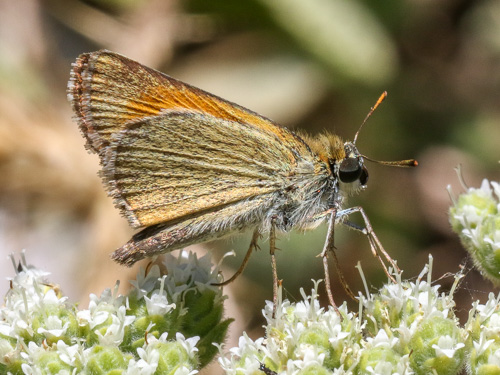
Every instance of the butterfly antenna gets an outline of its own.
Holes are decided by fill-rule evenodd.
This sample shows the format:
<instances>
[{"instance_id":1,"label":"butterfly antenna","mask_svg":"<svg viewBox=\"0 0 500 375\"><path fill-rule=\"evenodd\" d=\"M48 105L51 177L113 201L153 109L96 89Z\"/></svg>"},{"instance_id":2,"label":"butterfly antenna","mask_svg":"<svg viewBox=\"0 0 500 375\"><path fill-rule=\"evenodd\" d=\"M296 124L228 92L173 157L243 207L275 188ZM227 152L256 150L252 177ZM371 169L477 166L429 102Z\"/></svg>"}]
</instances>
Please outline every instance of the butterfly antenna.
<instances>
[{"instance_id":1,"label":"butterfly antenna","mask_svg":"<svg viewBox=\"0 0 500 375\"><path fill-rule=\"evenodd\" d=\"M359 134L361 129L368 119L377 108L383 101L387 96L387 91L384 91L380 96L374 106L372 107L371 108L369 112L360 126L354 137L354 139L352 143L355 145Z\"/></svg>"},{"instance_id":2,"label":"butterfly antenna","mask_svg":"<svg viewBox=\"0 0 500 375\"><path fill-rule=\"evenodd\" d=\"M403 160L397 161L381 161L372 159L362 154L362 157L372 162L380 164L389 166L404 167L414 167L418 165L418 162L414 159ZM359 128L354 137L353 144L355 144L359 135L360 131L369 118L377 108L383 101L387 96L387 91L384 91L380 96L373 107L372 107Z\"/></svg>"},{"instance_id":3,"label":"butterfly antenna","mask_svg":"<svg viewBox=\"0 0 500 375\"><path fill-rule=\"evenodd\" d=\"M389 166L402 167L414 167L418 166L418 164L417 160L413 159L402 160L398 161L383 161L372 159L364 155L362 155L363 158L372 162L380 164Z\"/></svg>"}]
</instances>

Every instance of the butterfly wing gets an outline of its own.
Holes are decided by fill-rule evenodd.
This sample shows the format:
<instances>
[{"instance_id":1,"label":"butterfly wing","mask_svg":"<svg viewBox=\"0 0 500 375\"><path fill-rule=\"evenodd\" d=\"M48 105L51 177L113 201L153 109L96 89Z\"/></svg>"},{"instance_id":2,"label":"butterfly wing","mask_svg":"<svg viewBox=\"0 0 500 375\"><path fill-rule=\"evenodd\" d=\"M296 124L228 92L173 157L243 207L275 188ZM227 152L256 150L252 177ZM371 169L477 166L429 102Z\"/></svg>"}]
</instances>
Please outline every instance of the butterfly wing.
<instances>
[{"instance_id":1,"label":"butterfly wing","mask_svg":"<svg viewBox=\"0 0 500 375\"><path fill-rule=\"evenodd\" d=\"M97 153L103 152L110 143L113 135L125 128L127 124L134 120L156 115L167 110L179 111L184 110L194 111L222 119L246 124L266 132L274 134L286 143L291 142L294 147L297 139L289 139L289 132L275 124L270 120L240 106L182 82L111 51L102 50L97 52L82 54L73 65L68 86L68 96L81 130L87 140L87 147Z\"/></svg>"},{"instance_id":2,"label":"butterfly wing","mask_svg":"<svg viewBox=\"0 0 500 375\"><path fill-rule=\"evenodd\" d=\"M76 116L89 148L99 154L103 168L102 174L109 193L114 197L116 205L134 227L149 226L190 217L221 209L230 204L286 188L288 179L298 163L311 165L311 173L314 172L314 155L301 139L267 119L242 107L195 88L112 52L102 51L81 56L74 65L68 91Z\"/></svg>"},{"instance_id":3,"label":"butterfly wing","mask_svg":"<svg viewBox=\"0 0 500 375\"><path fill-rule=\"evenodd\" d=\"M211 210L215 210L235 202L283 189L298 160L292 149L284 145L274 136L247 125L219 119L209 115L189 111L177 112L168 111L159 115L147 118L131 124L113 139L104 160L103 167L103 176L107 186L117 205L134 227L148 226Z\"/></svg>"}]
</instances>

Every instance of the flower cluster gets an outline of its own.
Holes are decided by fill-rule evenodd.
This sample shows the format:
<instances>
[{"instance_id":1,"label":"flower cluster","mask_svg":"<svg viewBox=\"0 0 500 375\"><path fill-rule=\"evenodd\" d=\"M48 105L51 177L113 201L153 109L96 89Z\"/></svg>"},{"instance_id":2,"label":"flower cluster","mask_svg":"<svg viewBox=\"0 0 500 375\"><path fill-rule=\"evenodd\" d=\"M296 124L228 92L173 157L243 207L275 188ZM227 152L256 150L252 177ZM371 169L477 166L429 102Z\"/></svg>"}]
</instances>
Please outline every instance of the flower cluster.
<instances>
[{"instance_id":1,"label":"flower cluster","mask_svg":"<svg viewBox=\"0 0 500 375\"><path fill-rule=\"evenodd\" d=\"M496 182L490 182L485 179L479 189L475 188L468 188L466 192L462 194L456 200L452 195L453 205L450 209L450 221L453 229L459 236L464 246L472 257L477 268L489 279L496 284L500 284L500 184Z\"/></svg>"},{"instance_id":2,"label":"flower cluster","mask_svg":"<svg viewBox=\"0 0 500 375\"><path fill-rule=\"evenodd\" d=\"M292 304L288 301L279 301L274 318L272 302L268 302L263 312L268 324L266 330L266 339L261 338L255 341L245 335L239 339L239 347L230 349L230 356L220 356L219 361L227 374L253 373L259 369L267 371L278 372L286 371L291 374L296 373L322 373L351 361L352 351L356 349L361 338L360 320L353 314L348 312L345 304L339 308L341 316L332 307L325 311L319 306L316 283L309 297L301 290L304 300L296 304Z\"/></svg>"},{"instance_id":3,"label":"flower cluster","mask_svg":"<svg viewBox=\"0 0 500 375\"><path fill-rule=\"evenodd\" d=\"M395 275L398 283L388 283L375 295L360 296L360 300L364 308L365 334L373 339L367 338L367 345L364 345L365 350L361 355L362 373L397 374L458 374L463 366L466 352L465 347L467 333L460 326L454 314L455 303L453 299L453 293L462 275L457 273L452 290L447 294L439 292L439 285L432 285L431 279L432 257L415 282L402 281L399 275ZM363 358L369 358L371 362L365 362ZM423 278L427 272L427 281Z\"/></svg>"},{"instance_id":4,"label":"flower cluster","mask_svg":"<svg viewBox=\"0 0 500 375\"><path fill-rule=\"evenodd\" d=\"M466 326L470 334L471 349L470 351L468 369L470 374L476 374L491 375L500 373L500 296L496 297L490 293L488 300L485 304L474 303L470 316L471 316Z\"/></svg>"},{"instance_id":5,"label":"flower cluster","mask_svg":"<svg viewBox=\"0 0 500 375\"><path fill-rule=\"evenodd\" d=\"M345 303L337 309L320 307L318 296L319 282L315 282L310 296L301 290L303 301L292 303L279 297L276 307L269 301L262 312L267 321L266 337L253 340L243 333L238 346L224 353L221 345L231 319L223 320L223 297L221 289L213 285L218 282L218 270L213 268L208 257L199 258L182 253L178 258L168 255L165 261L166 273L155 264L147 272L141 269L128 296L118 296L117 288L105 290L100 297L91 294L89 309L79 310L68 302L57 287L45 281L47 273L27 265L23 255L13 278L3 306L0 310L0 374L31 374L190 375L210 362L218 351L222 354L218 360L227 375L360 374L453 375L465 370L470 374L500 374L500 298L491 294L486 304L474 303L466 323L462 328L455 316L453 294L462 275L457 273L452 289L444 294L431 281L432 259L415 281L403 281L398 273L375 294L358 295L359 311L350 313ZM493 280L500 280L500 184L484 180L480 189L470 189L456 200L450 211L450 221L480 268Z\"/></svg>"},{"instance_id":6,"label":"flower cluster","mask_svg":"<svg viewBox=\"0 0 500 375\"><path fill-rule=\"evenodd\" d=\"M89 308L80 311L63 297L57 287L46 282L47 273L28 266L23 256L19 265L15 266L17 273L11 280L11 287L5 299L5 304L0 310L0 373L5 374L149 374L167 374L186 375L191 374L211 360L217 351L211 342L221 342L231 320L222 320L223 297L220 288L212 286L217 280L217 270L213 270L208 257L198 258L194 255L181 254L178 258L169 255L165 262L169 274L161 274L159 265L154 265L146 272L141 270L128 296L117 295L117 291L105 290L100 297L91 294Z\"/></svg>"},{"instance_id":7,"label":"flower cluster","mask_svg":"<svg viewBox=\"0 0 500 375\"><path fill-rule=\"evenodd\" d=\"M267 321L266 337L254 341L245 335L240 339L238 348L231 348L229 354L221 356L219 361L226 373L231 375L255 373L259 370L267 374L408 374L458 374L463 367L466 351L466 331L459 324L453 312L454 302L451 294L439 294L439 286L432 286L430 278L422 279L428 267L414 283L401 281L400 275L396 275L398 282L385 285L376 295L359 296L360 308L359 314L348 312L345 303L339 309L340 315L332 308L325 310L319 306L316 282L309 297L302 291L304 300L295 304L285 301L280 302L274 317L272 316L273 306L269 303L263 312ZM460 277L456 276L455 287Z\"/></svg>"}]
</instances>

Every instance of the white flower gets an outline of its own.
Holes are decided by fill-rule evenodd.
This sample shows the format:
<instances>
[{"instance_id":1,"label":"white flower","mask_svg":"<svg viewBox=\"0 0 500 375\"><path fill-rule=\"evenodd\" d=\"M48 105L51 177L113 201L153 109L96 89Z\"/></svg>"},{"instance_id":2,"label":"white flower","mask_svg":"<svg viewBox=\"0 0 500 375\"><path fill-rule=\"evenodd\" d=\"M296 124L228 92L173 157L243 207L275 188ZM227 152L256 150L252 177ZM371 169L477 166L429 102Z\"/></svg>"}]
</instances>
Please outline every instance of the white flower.
<instances>
[{"instance_id":1,"label":"white flower","mask_svg":"<svg viewBox=\"0 0 500 375\"><path fill-rule=\"evenodd\" d=\"M478 189L473 188L469 188L469 192L471 192L483 193L481 194L488 198L493 198L492 193L492 189L491 189L489 181L487 179L483 179L481 185L482 186Z\"/></svg>"},{"instance_id":2,"label":"white flower","mask_svg":"<svg viewBox=\"0 0 500 375\"><path fill-rule=\"evenodd\" d=\"M488 297L488 301L484 304L480 304L478 300L474 304L474 310L478 312L480 319L481 323L482 322L489 318L498 310L498 306L500 303L500 294L497 298L493 293L489 293Z\"/></svg>"},{"instance_id":3,"label":"white flower","mask_svg":"<svg viewBox=\"0 0 500 375\"><path fill-rule=\"evenodd\" d=\"M0 339L0 364L6 364L9 360L10 356L15 353L14 352L15 348L12 346L8 340L1 338Z\"/></svg>"},{"instance_id":4,"label":"white flower","mask_svg":"<svg viewBox=\"0 0 500 375\"><path fill-rule=\"evenodd\" d=\"M455 341L450 335L441 336L438 340L438 344L433 344L432 347L436 352L436 356L445 356L452 359L456 351L466 346L464 343L455 343L456 339Z\"/></svg>"},{"instance_id":5,"label":"white flower","mask_svg":"<svg viewBox=\"0 0 500 375\"><path fill-rule=\"evenodd\" d=\"M409 363L409 356L408 354L398 359L400 360L395 364L388 361L381 360L376 364L374 368L371 366L367 366L366 370L371 374L382 375L412 375L415 373L411 369Z\"/></svg>"},{"instance_id":6,"label":"white flower","mask_svg":"<svg viewBox=\"0 0 500 375\"><path fill-rule=\"evenodd\" d=\"M67 329L69 325L69 322L67 322L63 325L61 319L53 315L47 317L45 324L45 328L41 327L36 331L40 334L44 334L46 338L52 339L60 337L65 334Z\"/></svg>"},{"instance_id":7,"label":"white flower","mask_svg":"<svg viewBox=\"0 0 500 375\"><path fill-rule=\"evenodd\" d=\"M144 298L146 303L147 310L149 315L164 315L176 307L175 303L169 303L167 294L164 290L164 286L165 280L167 276L165 274L160 280L160 290L154 290L152 294L151 298L147 297L145 294Z\"/></svg>"},{"instance_id":8,"label":"white flower","mask_svg":"<svg viewBox=\"0 0 500 375\"><path fill-rule=\"evenodd\" d=\"M135 319L135 316L127 316L125 306L120 306L116 312L117 313L111 315L112 319L112 323L108 326L104 335L103 336L99 330L94 331L98 337L99 341L101 345L120 345L123 339L124 335L124 331L125 327L133 323Z\"/></svg>"},{"instance_id":9,"label":"white flower","mask_svg":"<svg viewBox=\"0 0 500 375\"><path fill-rule=\"evenodd\" d=\"M80 346L78 344L72 345L67 345L63 340L59 340L56 345L57 349L59 353L59 358L65 363L71 366L75 366L78 361L82 359Z\"/></svg>"},{"instance_id":10,"label":"white flower","mask_svg":"<svg viewBox=\"0 0 500 375\"><path fill-rule=\"evenodd\" d=\"M490 244L492 248L493 252L494 251L500 250L500 229L498 229L493 232L494 233L488 233L488 236L484 238L484 240L485 242Z\"/></svg>"},{"instance_id":11,"label":"white flower","mask_svg":"<svg viewBox=\"0 0 500 375\"><path fill-rule=\"evenodd\" d=\"M158 366L159 357L159 353L156 349L152 349L146 350L142 348L138 348L137 352L140 358L138 361L131 359L129 362L127 370L125 374L128 375L152 375L156 370Z\"/></svg>"},{"instance_id":12,"label":"white flower","mask_svg":"<svg viewBox=\"0 0 500 375\"><path fill-rule=\"evenodd\" d=\"M137 292L139 297L140 298L145 295L152 291L156 286L156 284L161 275L160 273L160 269L158 265L153 265L148 271L146 275L146 270L142 267L140 268L135 280L129 281L133 285Z\"/></svg>"},{"instance_id":13,"label":"white flower","mask_svg":"<svg viewBox=\"0 0 500 375\"><path fill-rule=\"evenodd\" d=\"M486 340L485 334L483 330L480 334L479 342L475 341L473 341L473 345L475 350L477 354L477 356L481 356L483 353L487 351L491 344L495 342L495 340L494 339Z\"/></svg>"},{"instance_id":14,"label":"white flower","mask_svg":"<svg viewBox=\"0 0 500 375\"><path fill-rule=\"evenodd\" d=\"M151 298L144 296L146 303L147 310L149 315L164 315L176 307L175 303L169 304L168 299L165 292L161 294L155 291L151 297Z\"/></svg>"},{"instance_id":15,"label":"white flower","mask_svg":"<svg viewBox=\"0 0 500 375\"><path fill-rule=\"evenodd\" d=\"M195 253L190 253L182 251L177 258L170 254L166 254L165 259L163 264L167 269L168 278L165 286L169 292L174 296L185 291L187 288L195 286L202 291L204 287L215 291L219 291L219 287L212 285L218 282L217 276L218 274L218 269L212 265L208 254L199 259Z\"/></svg>"},{"instance_id":16,"label":"white flower","mask_svg":"<svg viewBox=\"0 0 500 375\"><path fill-rule=\"evenodd\" d=\"M500 334L500 316L498 312L492 314L484 328L485 332L490 335L494 334L496 335Z\"/></svg>"},{"instance_id":17,"label":"white flower","mask_svg":"<svg viewBox=\"0 0 500 375\"><path fill-rule=\"evenodd\" d=\"M45 349L43 346L39 346L33 342L29 342L26 348L25 346L25 351L20 353L21 357L25 360L27 366L26 369L28 370L23 370L25 374L42 374L41 369L39 369L37 364L40 362L40 358L45 354Z\"/></svg>"},{"instance_id":18,"label":"white flower","mask_svg":"<svg viewBox=\"0 0 500 375\"><path fill-rule=\"evenodd\" d=\"M466 228L475 227L482 222L483 218L483 212L479 211L475 206L471 205L464 205L461 209L460 213L454 214L454 218L458 220L462 226Z\"/></svg>"},{"instance_id":19,"label":"white flower","mask_svg":"<svg viewBox=\"0 0 500 375\"><path fill-rule=\"evenodd\" d=\"M191 370L188 368L184 366L182 366L177 369L176 370L173 375L193 375L198 373L198 371L196 370Z\"/></svg>"},{"instance_id":20,"label":"white flower","mask_svg":"<svg viewBox=\"0 0 500 375\"><path fill-rule=\"evenodd\" d=\"M125 297L116 295L116 292L112 293L111 289L107 288L102 293L100 297L94 294L90 294L90 300L88 309L82 310L77 312L77 317L81 326L89 325L89 328L92 329L104 323L122 306L128 306L128 299Z\"/></svg>"},{"instance_id":21,"label":"white flower","mask_svg":"<svg viewBox=\"0 0 500 375\"><path fill-rule=\"evenodd\" d=\"M394 372L394 365L390 362L383 361L381 360L376 364L374 369L372 366L367 366L366 369L370 374L383 375L394 375L398 374Z\"/></svg>"},{"instance_id":22,"label":"white flower","mask_svg":"<svg viewBox=\"0 0 500 375\"><path fill-rule=\"evenodd\" d=\"M261 349L262 343L263 345L264 338L258 338L255 342L243 331L243 335L239 338L238 347L231 348L230 351L235 356L243 357L249 354L253 354L257 353L259 349Z\"/></svg>"},{"instance_id":23,"label":"white flower","mask_svg":"<svg viewBox=\"0 0 500 375\"><path fill-rule=\"evenodd\" d=\"M397 311L401 311L406 301L411 297L412 289L405 287L404 288L402 282L397 283L385 284L380 294L383 301L386 302L391 309L395 309Z\"/></svg>"},{"instance_id":24,"label":"white flower","mask_svg":"<svg viewBox=\"0 0 500 375\"><path fill-rule=\"evenodd\" d=\"M391 340L384 329L380 329L377 334L374 338L367 337L366 342L367 340L368 347L383 347L392 348L399 341L398 339L394 337Z\"/></svg>"},{"instance_id":25,"label":"white flower","mask_svg":"<svg viewBox=\"0 0 500 375\"><path fill-rule=\"evenodd\" d=\"M81 326L88 324L91 330L97 326L103 323L109 318L110 312L106 311L99 311L96 309L88 309L82 310L77 312L77 317Z\"/></svg>"},{"instance_id":26,"label":"white flower","mask_svg":"<svg viewBox=\"0 0 500 375\"><path fill-rule=\"evenodd\" d=\"M333 347L337 348L340 346L344 344L344 339L347 338L350 334L350 332L346 331L342 331L342 326L340 323L340 318L336 312L334 312L334 316L338 317L338 321L333 324L328 324L329 330L329 342L331 343ZM331 319L334 320L336 319Z\"/></svg>"},{"instance_id":27,"label":"white flower","mask_svg":"<svg viewBox=\"0 0 500 375\"><path fill-rule=\"evenodd\" d=\"M312 365L323 365L325 357L325 353L320 353L317 347L310 345L300 344L297 349L295 355L300 358L292 361L295 366L300 369L304 369Z\"/></svg>"},{"instance_id":28,"label":"white flower","mask_svg":"<svg viewBox=\"0 0 500 375\"><path fill-rule=\"evenodd\" d=\"M7 318L7 316L12 314L8 314L6 310L0 310L0 316L4 320L0 321L0 335L9 336L13 333L13 325L14 319L10 318L11 317Z\"/></svg>"},{"instance_id":29,"label":"white flower","mask_svg":"<svg viewBox=\"0 0 500 375\"><path fill-rule=\"evenodd\" d=\"M176 341L185 349L187 353L190 358L194 358L197 352L198 352L198 347L197 349L196 345L200 339L201 338L197 336L186 339L181 333L176 333Z\"/></svg>"},{"instance_id":30,"label":"white flower","mask_svg":"<svg viewBox=\"0 0 500 375\"><path fill-rule=\"evenodd\" d=\"M27 375L44 375L41 370L36 366L33 365L31 366L26 363L21 364L21 368L24 374Z\"/></svg>"}]
</instances>

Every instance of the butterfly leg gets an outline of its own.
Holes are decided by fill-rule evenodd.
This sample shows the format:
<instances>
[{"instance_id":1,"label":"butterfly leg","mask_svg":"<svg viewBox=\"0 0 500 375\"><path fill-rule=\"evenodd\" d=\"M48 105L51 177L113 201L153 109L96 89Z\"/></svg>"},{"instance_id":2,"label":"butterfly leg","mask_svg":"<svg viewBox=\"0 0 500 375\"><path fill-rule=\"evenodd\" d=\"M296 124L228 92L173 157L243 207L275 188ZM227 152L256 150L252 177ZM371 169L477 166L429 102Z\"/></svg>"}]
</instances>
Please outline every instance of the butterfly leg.
<instances>
[{"instance_id":1,"label":"butterfly leg","mask_svg":"<svg viewBox=\"0 0 500 375\"><path fill-rule=\"evenodd\" d=\"M233 276L227 280L224 281L220 283L216 283L212 285L220 286L224 286L227 285L235 280L244 270L250 258L251 254L254 249L256 250L259 248L257 242L260 236L258 228L256 228L253 233L251 241L245 257L240 266Z\"/></svg>"},{"instance_id":2,"label":"butterfly leg","mask_svg":"<svg viewBox=\"0 0 500 375\"><path fill-rule=\"evenodd\" d=\"M277 269L275 256L276 246L276 227L275 220L273 217L271 224L269 237L270 249L271 261L273 280L273 312L272 316L275 317L277 307L278 297L278 284L279 282L277 274Z\"/></svg>"},{"instance_id":3,"label":"butterfly leg","mask_svg":"<svg viewBox=\"0 0 500 375\"><path fill-rule=\"evenodd\" d=\"M372 253L380 262L386 274L391 280L395 282L394 277L390 274L382 257L383 256L395 271L399 273L400 270L396 263L385 250L382 244L376 235L366 214L362 207L358 206L343 210L337 213L336 218L343 224L350 228L361 232L367 236ZM343 219L355 212L360 212L364 222L364 227Z\"/></svg>"},{"instance_id":4,"label":"butterfly leg","mask_svg":"<svg viewBox=\"0 0 500 375\"><path fill-rule=\"evenodd\" d=\"M311 223L319 220L323 220L329 216L328 225L327 238L326 236L324 247L322 251L318 256L323 257L323 264L325 279L325 286L329 302L338 313L338 309L333 299L333 294L331 290L330 274L328 267L328 254L330 253L333 258L335 267L342 286L345 291L351 298L355 298L354 294L350 289L346 281L343 273L339 265L338 259L336 254L334 242L334 230L338 217L337 208L333 207L310 218Z\"/></svg>"},{"instance_id":5,"label":"butterfly leg","mask_svg":"<svg viewBox=\"0 0 500 375\"><path fill-rule=\"evenodd\" d=\"M345 278L338 259L335 246L333 246L332 250L330 250L333 259L336 272L341 284L343 288L346 293L351 299L356 300L356 297L350 288ZM324 270L327 271L327 269ZM325 268L325 263L324 266Z\"/></svg>"},{"instance_id":6,"label":"butterfly leg","mask_svg":"<svg viewBox=\"0 0 500 375\"><path fill-rule=\"evenodd\" d=\"M322 257L325 279L325 286L329 302L338 313L338 309L334 301L331 286L328 265L328 253L336 254L335 253L334 238L334 230L336 213L336 209L333 209L328 222L328 229L324 247L320 255ZM335 254L334 257L336 259Z\"/></svg>"}]
</instances>

